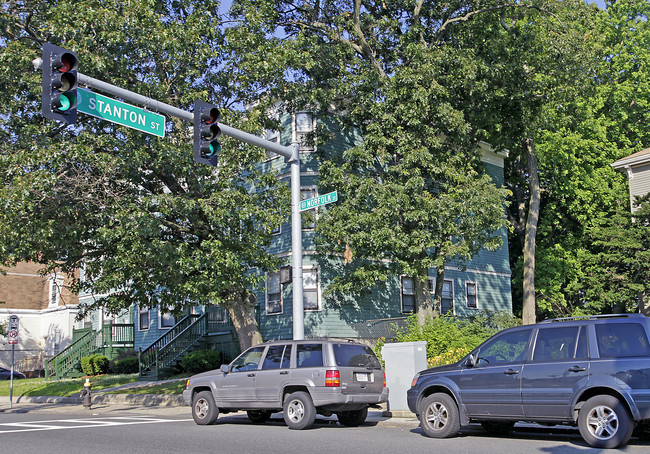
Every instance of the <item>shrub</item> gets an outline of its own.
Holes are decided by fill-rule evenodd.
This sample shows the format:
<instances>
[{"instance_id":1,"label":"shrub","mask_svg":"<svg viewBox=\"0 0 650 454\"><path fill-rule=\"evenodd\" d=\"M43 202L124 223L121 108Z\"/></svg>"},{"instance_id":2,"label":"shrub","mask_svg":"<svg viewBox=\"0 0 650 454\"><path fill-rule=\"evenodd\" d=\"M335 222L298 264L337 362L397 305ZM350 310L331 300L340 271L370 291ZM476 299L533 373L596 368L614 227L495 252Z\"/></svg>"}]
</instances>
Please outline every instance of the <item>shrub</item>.
<instances>
[{"instance_id":1,"label":"shrub","mask_svg":"<svg viewBox=\"0 0 650 454\"><path fill-rule=\"evenodd\" d=\"M182 366L185 371L191 373L198 373L219 368L221 364L221 353L216 350L197 350L186 355L182 360Z\"/></svg>"},{"instance_id":2,"label":"shrub","mask_svg":"<svg viewBox=\"0 0 650 454\"><path fill-rule=\"evenodd\" d=\"M396 338L397 342L427 341L427 360L429 364L436 365L448 364L459 360L486 339L500 330L520 324L520 320L507 313L499 312L480 312L476 316L464 318L445 315L435 318L429 318L423 326L417 325L417 314L409 317L407 325L404 329L398 331Z\"/></svg>"},{"instance_id":3,"label":"shrub","mask_svg":"<svg viewBox=\"0 0 650 454\"><path fill-rule=\"evenodd\" d=\"M105 374L108 370L108 365L109 361L107 357L102 355L92 355L81 358L81 367L84 374L89 375L94 375Z\"/></svg>"},{"instance_id":4,"label":"shrub","mask_svg":"<svg viewBox=\"0 0 650 454\"><path fill-rule=\"evenodd\" d=\"M139 361L137 357L127 357L123 359L117 359L110 364L110 371L115 374L131 374L139 372Z\"/></svg>"},{"instance_id":5,"label":"shrub","mask_svg":"<svg viewBox=\"0 0 650 454\"><path fill-rule=\"evenodd\" d=\"M94 367L92 363L92 359L94 355L89 355L91 356L82 357L81 360L81 368L84 374L87 375L94 375Z\"/></svg>"},{"instance_id":6,"label":"shrub","mask_svg":"<svg viewBox=\"0 0 650 454\"><path fill-rule=\"evenodd\" d=\"M102 355L94 355L92 362L95 375L106 374L108 370L109 361L107 357Z\"/></svg>"},{"instance_id":7,"label":"shrub","mask_svg":"<svg viewBox=\"0 0 650 454\"><path fill-rule=\"evenodd\" d=\"M134 350L127 350L119 353L113 360L109 362L109 373L116 374L131 374L139 372L138 356L138 352Z\"/></svg>"},{"instance_id":8,"label":"shrub","mask_svg":"<svg viewBox=\"0 0 650 454\"><path fill-rule=\"evenodd\" d=\"M468 354L472 350L465 348L455 348L448 351L440 355L427 359L427 363L428 367L434 367L458 362L459 361Z\"/></svg>"}]
</instances>

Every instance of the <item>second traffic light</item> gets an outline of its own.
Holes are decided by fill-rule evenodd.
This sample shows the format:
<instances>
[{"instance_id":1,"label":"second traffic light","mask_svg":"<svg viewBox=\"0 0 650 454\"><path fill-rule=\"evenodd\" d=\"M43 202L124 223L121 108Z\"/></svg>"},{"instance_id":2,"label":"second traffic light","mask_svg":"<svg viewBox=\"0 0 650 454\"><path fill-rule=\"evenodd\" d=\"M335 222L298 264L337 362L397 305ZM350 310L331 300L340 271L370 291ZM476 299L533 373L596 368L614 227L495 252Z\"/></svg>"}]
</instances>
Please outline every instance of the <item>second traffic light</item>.
<instances>
[{"instance_id":1,"label":"second traffic light","mask_svg":"<svg viewBox=\"0 0 650 454\"><path fill-rule=\"evenodd\" d=\"M218 125L221 119L221 115L219 109L214 105L203 101L195 100L194 107L193 121L194 133L194 142L193 157L196 162L213 166L217 165L219 155L221 150L221 146L218 139L221 135L221 130Z\"/></svg>"},{"instance_id":2,"label":"second traffic light","mask_svg":"<svg viewBox=\"0 0 650 454\"><path fill-rule=\"evenodd\" d=\"M77 121L77 78L78 60L75 53L49 43L43 43L42 84L43 91L42 98L42 114L47 118L58 120L71 124Z\"/></svg>"}]
</instances>

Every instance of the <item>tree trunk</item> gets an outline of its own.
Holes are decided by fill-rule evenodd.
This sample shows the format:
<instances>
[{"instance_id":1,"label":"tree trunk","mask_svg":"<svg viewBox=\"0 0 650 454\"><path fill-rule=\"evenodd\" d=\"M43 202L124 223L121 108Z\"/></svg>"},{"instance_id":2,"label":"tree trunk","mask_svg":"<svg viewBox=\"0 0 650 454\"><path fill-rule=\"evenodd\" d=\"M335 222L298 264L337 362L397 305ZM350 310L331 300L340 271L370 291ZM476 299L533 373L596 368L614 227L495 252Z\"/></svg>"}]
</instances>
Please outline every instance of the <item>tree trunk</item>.
<instances>
[{"instance_id":1,"label":"tree trunk","mask_svg":"<svg viewBox=\"0 0 650 454\"><path fill-rule=\"evenodd\" d=\"M246 289L238 289L232 291L227 297L224 305L228 312L238 337L240 348L242 352L252 346L262 343L263 341L255 315L254 311L255 307L255 302L254 295Z\"/></svg>"},{"instance_id":2,"label":"tree trunk","mask_svg":"<svg viewBox=\"0 0 650 454\"><path fill-rule=\"evenodd\" d=\"M433 317L433 310L432 312L430 293L428 285L428 277L421 278L423 277L414 277L414 286L417 309L417 322L419 326L423 326L429 318Z\"/></svg>"},{"instance_id":3,"label":"tree trunk","mask_svg":"<svg viewBox=\"0 0 650 454\"><path fill-rule=\"evenodd\" d=\"M643 314L643 315L650 316L650 291L644 291L639 294L639 312Z\"/></svg>"},{"instance_id":4,"label":"tree trunk","mask_svg":"<svg viewBox=\"0 0 650 454\"><path fill-rule=\"evenodd\" d=\"M433 312L436 317L442 314L442 292L444 283L445 271L444 266L436 269L436 284L434 292L434 305Z\"/></svg>"},{"instance_id":5,"label":"tree trunk","mask_svg":"<svg viewBox=\"0 0 650 454\"><path fill-rule=\"evenodd\" d=\"M523 253L524 261L523 268L523 301L522 318L523 324L532 324L536 322L535 276L535 262L536 236L539 219L541 192L537 167L537 161L533 139L529 138L524 141L525 154L527 158L530 196L528 213L526 221L524 246Z\"/></svg>"}]
</instances>

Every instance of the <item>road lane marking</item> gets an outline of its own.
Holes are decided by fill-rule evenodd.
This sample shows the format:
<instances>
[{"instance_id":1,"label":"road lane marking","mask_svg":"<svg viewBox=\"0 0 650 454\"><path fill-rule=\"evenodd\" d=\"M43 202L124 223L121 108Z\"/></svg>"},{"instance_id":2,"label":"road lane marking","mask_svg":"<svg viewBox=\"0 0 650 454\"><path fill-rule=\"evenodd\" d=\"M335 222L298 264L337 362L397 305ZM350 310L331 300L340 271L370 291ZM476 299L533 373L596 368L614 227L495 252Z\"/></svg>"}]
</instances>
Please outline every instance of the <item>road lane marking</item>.
<instances>
[{"instance_id":1,"label":"road lane marking","mask_svg":"<svg viewBox=\"0 0 650 454\"><path fill-rule=\"evenodd\" d=\"M32 421L9 423L0 423L0 434L55 430L104 427L115 426L144 424L148 424L192 421L192 419L166 419L142 417L108 417L89 420L77 419L57 420ZM77 425L61 425L61 424L73 423Z\"/></svg>"}]
</instances>

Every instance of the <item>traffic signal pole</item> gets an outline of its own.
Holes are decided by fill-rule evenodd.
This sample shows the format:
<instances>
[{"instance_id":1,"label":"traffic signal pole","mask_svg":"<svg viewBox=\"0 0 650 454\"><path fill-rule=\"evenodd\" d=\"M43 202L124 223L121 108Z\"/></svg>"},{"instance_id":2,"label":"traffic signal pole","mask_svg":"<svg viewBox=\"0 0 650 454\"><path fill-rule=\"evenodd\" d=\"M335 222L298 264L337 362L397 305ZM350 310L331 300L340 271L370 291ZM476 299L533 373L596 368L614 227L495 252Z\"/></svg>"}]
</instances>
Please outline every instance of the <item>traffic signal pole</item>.
<instances>
[{"instance_id":1,"label":"traffic signal pole","mask_svg":"<svg viewBox=\"0 0 650 454\"><path fill-rule=\"evenodd\" d=\"M219 127L223 134L246 143L285 157L290 166L291 206L292 267L293 301L293 340L304 340L303 268L302 261L303 254L300 203L301 188L300 179L300 166L299 143L294 141L289 147L266 140L254 135L220 123ZM192 123L194 119L193 113L178 108L141 95L77 72L78 83L86 85L90 89L96 89L101 91L141 105L150 110L172 116ZM42 59L35 59L34 64L35 69L39 68L42 63Z\"/></svg>"},{"instance_id":2,"label":"traffic signal pole","mask_svg":"<svg viewBox=\"0 0 650 454\"><path fill-rule=\"evenodd\" d=\"M299 143L295 142L289 147L263 139L254 135L220 123L219 127L224 135L285 157L290 165L291 205L292 268L293 300L293 339L298 340L304 339L304 319L302 245L302 232L300 208L300 199L301 193ZM176 117L184 121L193 122L194 118L193 113L175 107L121 88L78 72L79 83L86 85L90 90L94 88L104 92L141 105L150 110Z\"/></svg>"}]
</instances>

